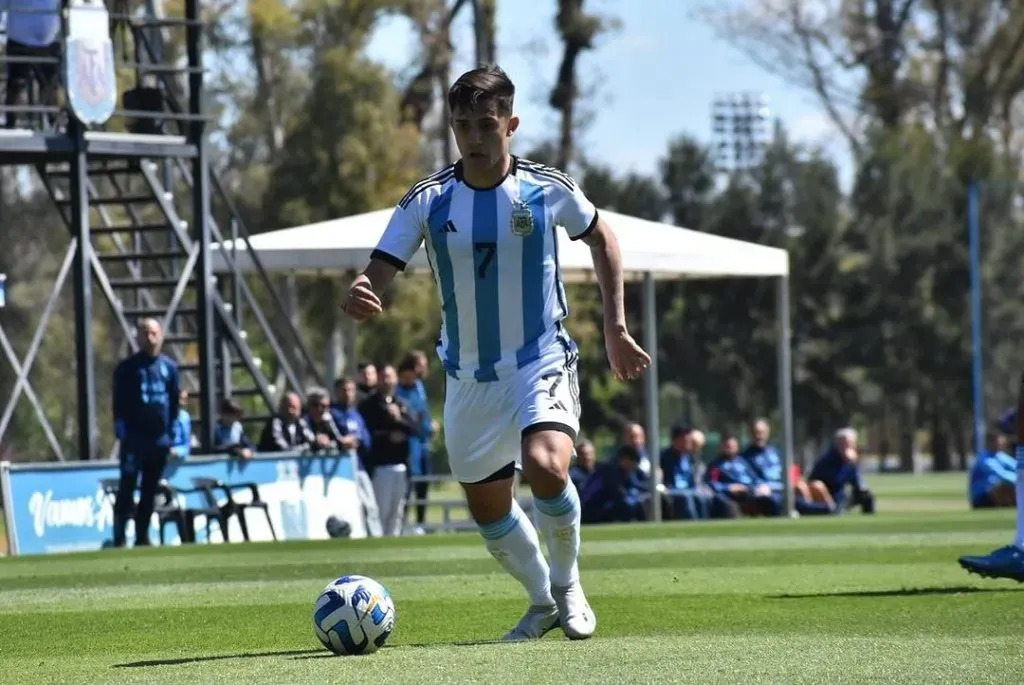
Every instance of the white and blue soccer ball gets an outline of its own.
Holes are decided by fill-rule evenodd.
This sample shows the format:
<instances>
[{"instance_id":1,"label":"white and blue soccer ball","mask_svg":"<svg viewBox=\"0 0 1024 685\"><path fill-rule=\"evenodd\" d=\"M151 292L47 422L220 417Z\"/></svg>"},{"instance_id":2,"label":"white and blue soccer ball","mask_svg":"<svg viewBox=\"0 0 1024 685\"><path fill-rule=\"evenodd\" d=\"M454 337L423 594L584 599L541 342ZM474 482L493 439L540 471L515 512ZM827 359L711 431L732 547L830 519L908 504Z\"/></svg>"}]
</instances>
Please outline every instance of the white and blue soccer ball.
<instances>
[{"instance_id":1,"label":"white and blue soccer ball","mask_svg":"<svg viewBox=\"0 0 1024 685\"><path fill-rule=\"evenodd\" d=\"M329 651L341 656L368 654L376 651L384 645L394 629L396 618L394 603L389 593L381 584L365 576L350 575L338 578L326 586L317 599L313 615L314 628L318 638Z\"/></svg>"}]
</instances>

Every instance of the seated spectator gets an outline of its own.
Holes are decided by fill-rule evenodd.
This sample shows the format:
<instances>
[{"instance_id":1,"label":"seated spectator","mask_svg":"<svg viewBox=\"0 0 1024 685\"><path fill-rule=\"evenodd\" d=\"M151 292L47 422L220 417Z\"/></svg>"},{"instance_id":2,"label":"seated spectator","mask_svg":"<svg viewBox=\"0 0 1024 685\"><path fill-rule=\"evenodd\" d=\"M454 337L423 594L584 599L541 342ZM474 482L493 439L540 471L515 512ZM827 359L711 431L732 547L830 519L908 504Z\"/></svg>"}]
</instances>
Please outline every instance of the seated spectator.
<instances>
[{"instance_id":1,"label":"seated spectator","mask_svg":"<svg viewBox=\"0 0 1024 685\"><path fill-rule=\"evenodd\" d=\"M1016 507L1016 490L1017 464L1015 459L1006 452L1006 438L995 431L988 431L985 437L985 448L977 457L970 473L969 494L972 508Z\"/></svg>"},{"instance_id":2,"label":"seated spectator","mask_svg":"<svg viewBox=\"0 0 1024 685\"><path fill-rule=\"evenodd\" d=\"M837 432L830 447L815 464L808 477L809 482L813 487L816 481L824 485L835 503L835 511L839 512L846 508L860 506L864 514L874 513L875 507L874 496L864 484L858 467L857 432L851 428L843 428ZM852 496L848 497L846 491L849 486Z\"/></svg>"},{"instance_id":3,"label":"seated spectator","mask_svg":"<svg viewBox=\"0 0 1024 685\"><path fill-rule=\"evenodd\" d=\"M666 504L667 519L684 519L737 518L741 512L732 498L701 485L698 475L701 465L695 454L692 430L679 426L672 428L670 445L662 451L659 458L663 481L659 491L663 493L663 500Z\"/></svg>"},{"instance_id":4,"label":"seated spectator","mask_svg":"<svg viewBox=\"0 0 1024 685\"><path fill-rule=\"evenodd\" d=\"M588 479L580 495L581 505L581 522L587 524L640 521L647 520L647 503L649 499L649 485L646 477L639 469L640 455L633 445L624 445L619 447L614 458L598 466L594 473Z\"/></svg>"},{"instance_id":5,"label":"seated spectator","mask_svg":"<svg viewBox=\"0 0 1024 685\"><path fill-rule=\"evenodd\" d=\"M179 394L179 410L172 426L170 452L170 456L177 459L184 460L190 456L193 438L191 427L191 417L187 408L189 397L188 391L183 389Z\"/></svg>"},{"instance_id":6,"label":"seated spectator","mask_svg":"<svg viewBox=\"0 0 1024 685\"><path fill-rule=\"evenodd\" d=\"M760 478L747 461L739 456L739 444L736 436L724 436L721 442L719 455L708 466L705 476L705 482L711 489L732 499L744 514L752 516L779 516L782 511L782 495L772 491L771 486Z\"/></svg>"},{"instance_id":7,"label":"seated spectator","mask_svg":"<svg viewBox=\"0 0 1024 685\"><path fill-rule=\"evenodd\" d=\"M307 391L305 420L315 436L315 450L333 450L345 453L358 445L358 439L354 436L346 436L340 425L342 420L340 413L335 412L331 407L329 392L325 388L315 387Z\"/></svg>"},{"instance_id":8,"label":"seated spectator","mask_svg":"<svg viewBox=\"0 0 1024 685\"><path fill-rule=\"evenodd\" d=\"M241 421L244 415L244 410L233 398L223 398L219 407L217 423L214 428L214 451L222 453L228 453L238 458L249 460L253 455L252 446L245 434L243 425Z\"/></svg>"},{"instance_id":9,"label":"seated spectator","mask_svg":"<svg viewBox=\"0 0 1024 685\"><path fill-rule=\"evenodd\" d=\"M646 441L646 431L639 423L631 422L626 425L623 431L622 444L629 445L633 447L637 452L639 456L639 469L646 476L650 476L652 468L652 463L648 453Z\"/></svg>"},{"instance_id":10,"label":"seated spectator","mask_svg":"<svg viewBox=\"0 0 1024 685\"><path fill-rule=\"evenodd\" d=\"M774 493L782 495L784 488L784 461L776 448L769 443L770 429L767 419L758 419L751 426L753 440L741 454L758 477L764 482L768 483ZM835 506L829 493L821 482L812 485L798 478L794 484L795 509L802 515L817 515L833 513Z\"/></svg>"},{"instance_id":11,"label":"seated spectator","mask_svg":"<svg viewBox=\"0 0 1024 685\"><path fill-rule=\"evenodd\" d=\"M584 439L578 442L575 448L575 458L569 470L569 478L576 488L578 492L582 492L584 486L588 478L595 472L596 464L596 452L593 444L590 440Z\"/></svg>"},{"instance_id":12,"label":"seated spectator","mask_svg":"<svg viewBox=\"0 0 1024 685\"><path fill-rule=\"evenodd\" d=\"M258 444L258 452L292 452L305 453L311 451L316 443L316 438L308 424L302 416L302 404L300 396L292 391L288 391L282 398L277 412L265 425Z\"/></svg>"}]
</instances>

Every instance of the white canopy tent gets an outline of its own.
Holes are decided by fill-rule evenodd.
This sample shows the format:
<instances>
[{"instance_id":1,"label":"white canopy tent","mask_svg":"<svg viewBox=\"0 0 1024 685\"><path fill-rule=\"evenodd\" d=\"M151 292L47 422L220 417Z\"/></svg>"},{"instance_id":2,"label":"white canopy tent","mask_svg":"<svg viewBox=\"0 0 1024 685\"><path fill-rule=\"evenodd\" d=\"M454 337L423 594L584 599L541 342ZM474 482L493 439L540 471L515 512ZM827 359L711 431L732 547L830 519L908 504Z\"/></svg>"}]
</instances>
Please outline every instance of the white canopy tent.
<instances>
[{"instance_id":1,"label":"white canopy tent","mask_svg":"<svg viewBox=\"0 0 1024 685\"><path fill-rule=\"evenodd\" d=\"M784 250L705 233L601 210L601 216L610 224L620 243L625 279L644 283L643 344L653 357L651 367L644 378L647 413L646 428L649 453L657 473L660 431L655 281L680 278L699 279L726 277L768 277L777 279L777 294L779 403L782 417L783 450L785 457L785 510L791 514L794 503L790 478L793 455L793 433L788 276L789 266L788 253ZM301 272L362 270L383 233L393 210L385 209L364 214L259 234L248 241L264 269L271 271ZM591 250L580 241L560 240L559 261L566 282L594 280ZM224 243L224 255L217 245L212 246L213 268L218 272L252 269L252 258L242 244ZM409 264L411 268L428 268L425 250L421 247ZM653 498L654 518L660 521L660 497Z\"/></svg>"}]
</instances>

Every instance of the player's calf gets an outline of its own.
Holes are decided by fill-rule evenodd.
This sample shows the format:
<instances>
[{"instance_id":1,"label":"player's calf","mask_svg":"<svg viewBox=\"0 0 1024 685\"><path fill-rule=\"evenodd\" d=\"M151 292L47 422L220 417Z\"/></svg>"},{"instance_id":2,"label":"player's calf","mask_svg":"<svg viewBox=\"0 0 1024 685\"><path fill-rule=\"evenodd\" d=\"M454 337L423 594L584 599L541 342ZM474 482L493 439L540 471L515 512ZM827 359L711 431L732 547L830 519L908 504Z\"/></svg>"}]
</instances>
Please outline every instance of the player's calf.
<instances>
[{"instance_id":1,"label":"player's calf","mask_svg":"<svg viewBox=\"0 0 1024 685\"><path fill-rule=\"evenodd\" d=\"M523 439L523 464L533 490L538 526L546 538L550 560L551 591L558 609L559 622L566 636L572 639L585 639L592 635L596 627L596 617L583 592L579 579L578 560L580 548L581 507L577 490L567 476L573 448L573 438L565 431L550 429L525 432Z\"/></svg>"}]
</instances>

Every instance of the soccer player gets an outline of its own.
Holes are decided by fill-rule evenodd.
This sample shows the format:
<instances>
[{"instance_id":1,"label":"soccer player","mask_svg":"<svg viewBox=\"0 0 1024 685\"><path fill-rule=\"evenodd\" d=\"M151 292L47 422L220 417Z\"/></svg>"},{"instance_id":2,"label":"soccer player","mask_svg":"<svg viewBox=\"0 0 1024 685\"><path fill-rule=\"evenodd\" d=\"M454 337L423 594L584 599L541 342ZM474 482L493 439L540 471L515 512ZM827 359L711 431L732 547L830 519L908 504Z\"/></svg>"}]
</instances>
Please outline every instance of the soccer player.
<instances>
[{"instance_id":1,"label":"soccer player","mask_svg":"<svg viewBox=\"0 0 1024 685\"><path fill-rule=\"evenodd\" d=\"M492 556L527 590L531 607L504 640L538 639L558 625L572 639L588 639L596 628L596 618L581 588L577 560L580 547L580 503L567 474L579 425L578 350L562 324L569 311L558 265L558 226L590 247L603 300L605 347L612 371L619 380L638 378L651 360L628 333L624 314L621 258L616 237L572 178L561 171L510 155L510 141L521 121L513 113L514 85L498 66L476 68L460 76L448 91L450 122L462 159L415 184L400 201L365 271L353 283L341 308L359 322L383 311L379 295L424 242L444 312L442 334L437 347L447 378L443 421L451 471L464 488L469 509ZM549 546L550 568L541 551L537 530L513 497L513 477L519 461L534 494L538 523Z\"/></svg>"}]
</instances>

